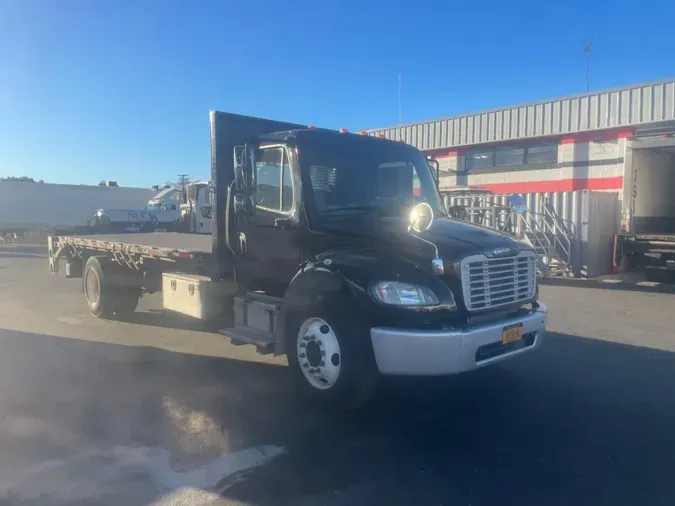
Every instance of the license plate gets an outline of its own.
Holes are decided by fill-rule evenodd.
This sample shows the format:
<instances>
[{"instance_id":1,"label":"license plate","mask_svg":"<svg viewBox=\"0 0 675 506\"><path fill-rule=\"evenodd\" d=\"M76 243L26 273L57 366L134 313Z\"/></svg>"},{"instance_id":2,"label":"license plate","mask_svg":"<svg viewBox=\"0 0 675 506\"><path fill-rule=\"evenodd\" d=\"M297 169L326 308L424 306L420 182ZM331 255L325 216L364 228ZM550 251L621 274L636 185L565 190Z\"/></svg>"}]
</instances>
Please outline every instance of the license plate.
<instances>
[{"instance_id":1,"label":"license plate","mask_svg":"<svg viewBox=\"0 0 675 506\"><path fill-rule=\"evenodd\" d=\"M520 324L512 325L503 328L502 335L502 344L506 344L518 341L522 339L523 335L523 327L522 323Z\"/></svg>"}]
</instances>

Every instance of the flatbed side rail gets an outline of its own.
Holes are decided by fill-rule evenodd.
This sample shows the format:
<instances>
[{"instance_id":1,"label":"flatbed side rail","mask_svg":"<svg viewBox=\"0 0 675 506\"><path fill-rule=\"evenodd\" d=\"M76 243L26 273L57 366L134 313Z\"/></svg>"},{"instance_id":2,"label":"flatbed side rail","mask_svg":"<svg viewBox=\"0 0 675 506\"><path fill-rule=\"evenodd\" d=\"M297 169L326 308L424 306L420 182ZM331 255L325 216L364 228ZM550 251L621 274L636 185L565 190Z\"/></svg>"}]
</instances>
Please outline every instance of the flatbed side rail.
<instances>
[{"instance_id":1,"label":"flatbed side rail","mask_svg":"<svg viewBox=\"0 0 675 506\"><path fill-rule=\"evenodd\" d=\"M645 241L667 243L675 243L675 235L667 234L668 235L658 234L649 234L645 235L643 234L639 234L634 236L636 240L641 241Z\"/></svg>"},{"instance_id":2,"label":"flatbed side rail","mask_svg":"<svg viewBox=\"0 0 675 506\"><path fill-rule=\"evenodd\" d=\"M103 239L95 239L72 236L48 236L48 249L50 272L59 273L59 260L64 257L69 258L82 257L83 251L90 250L108 253L119 263L134 268L138 268L138 263L142 263L143 258L153 259L162 261L175 262L181 260L200 260L207 255L201 253L175 249L123 243L107 241Z\"/></svg>"}]
</instances>

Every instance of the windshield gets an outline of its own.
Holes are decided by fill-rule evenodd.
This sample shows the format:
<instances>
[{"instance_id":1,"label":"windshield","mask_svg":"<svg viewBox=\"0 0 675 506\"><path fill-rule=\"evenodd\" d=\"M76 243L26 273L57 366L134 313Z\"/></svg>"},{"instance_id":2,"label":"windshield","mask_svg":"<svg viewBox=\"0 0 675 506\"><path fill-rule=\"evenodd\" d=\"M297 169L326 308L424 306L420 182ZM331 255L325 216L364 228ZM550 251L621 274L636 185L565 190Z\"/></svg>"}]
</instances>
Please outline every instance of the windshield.
<instances>
[{"instance_id":1,"label":"windshield","mask_svg":"<svg viewBox=\"0 0 675 506\"><path fill-rule=\"evenodd\" d=\"M406 145L398 145L388 142L377 142L352 136L327 136L302 143L299 156L305 188L310 188L306 198L314 216L319 217L346 212L362 212L375 211L385 216L404 216L411 206L425 201L438 213L444 215L445 211L435 182L426 161L420 152Z\"/></svg>"}]
</instances>

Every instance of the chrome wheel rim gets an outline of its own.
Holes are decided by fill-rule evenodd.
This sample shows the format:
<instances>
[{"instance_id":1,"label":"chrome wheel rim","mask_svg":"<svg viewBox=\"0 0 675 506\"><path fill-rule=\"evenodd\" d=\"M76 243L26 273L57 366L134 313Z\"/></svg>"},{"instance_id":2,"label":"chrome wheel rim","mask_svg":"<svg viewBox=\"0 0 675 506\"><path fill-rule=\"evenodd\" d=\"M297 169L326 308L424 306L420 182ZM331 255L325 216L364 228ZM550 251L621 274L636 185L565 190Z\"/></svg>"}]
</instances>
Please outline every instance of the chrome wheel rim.
<instances>
[{"instance_id":1,"label":"chrome wheel rim","mask_svg":"<svg viewBox=\"0 0 675 506\"><path fill-rule=\"evenodd\" d=\"M98 303L100 298L99 281L99 277L97 272L90 268L87 272L84 285L85 295L87 300L90 307L94 307Z\"/></svg>"},{"instance_id":2,"label":"chrome wheel rim","mask_svg":"<svg viewBox=\"0 0 675 506\"><path fill-rule=\"evenodd\" d=\"M341 368L342 358L338 339L332 327L321 318L309 318L301 326L297 335L296 354L299 365L304 377L311 386L319 390L326 390L334 386L338 380Z\"/></svg>"}]
</instances>

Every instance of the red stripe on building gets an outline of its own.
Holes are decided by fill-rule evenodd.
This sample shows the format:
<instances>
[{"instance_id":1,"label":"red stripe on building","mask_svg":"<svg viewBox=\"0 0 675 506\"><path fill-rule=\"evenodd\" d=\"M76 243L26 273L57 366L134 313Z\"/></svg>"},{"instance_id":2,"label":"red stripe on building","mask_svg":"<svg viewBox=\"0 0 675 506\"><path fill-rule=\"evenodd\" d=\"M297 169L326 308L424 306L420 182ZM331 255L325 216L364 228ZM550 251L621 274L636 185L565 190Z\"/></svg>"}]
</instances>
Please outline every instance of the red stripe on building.
<instances>
[{"instance_id":1,"label":"red stripe on building","mask_svg":"<svg viewBox=\"0 0 675 506\"><path fill-rule=\"evenodd\" d=\"M583 190L618 190L623 188L623 176L615 176L617 177L593 178L583 179L579 178L575 179L567 179L546 181L518 182L500 183L480 185L472 185L478 188L486 189L498 194L527 193L572 191Z\"/></svg>"},{"instance_id":2,"label":"red stripe on building","mask_svg":"<svg viewBox=\"0 0 675 506\"><path fill-rule=\"evenodd\" d=\"M632 128L623 127L609 130L584 132L565 136L560 139L559 144L568 144L592 142L596 142L611 141L632 136L633 134Z\"/></svg>"},{"instance_id":3,"label":"red stripe on building","mask_svg":"<svg viewBox=\"0 0 675 506\"><path fill-rule=\"evenodd\" d=\"M437 158L456 157L464 154L464 150L460 149L445 149L443 150L436 150L422 151L426 156L430 156L433 158Z\"/></svg>"}]
</instances>

